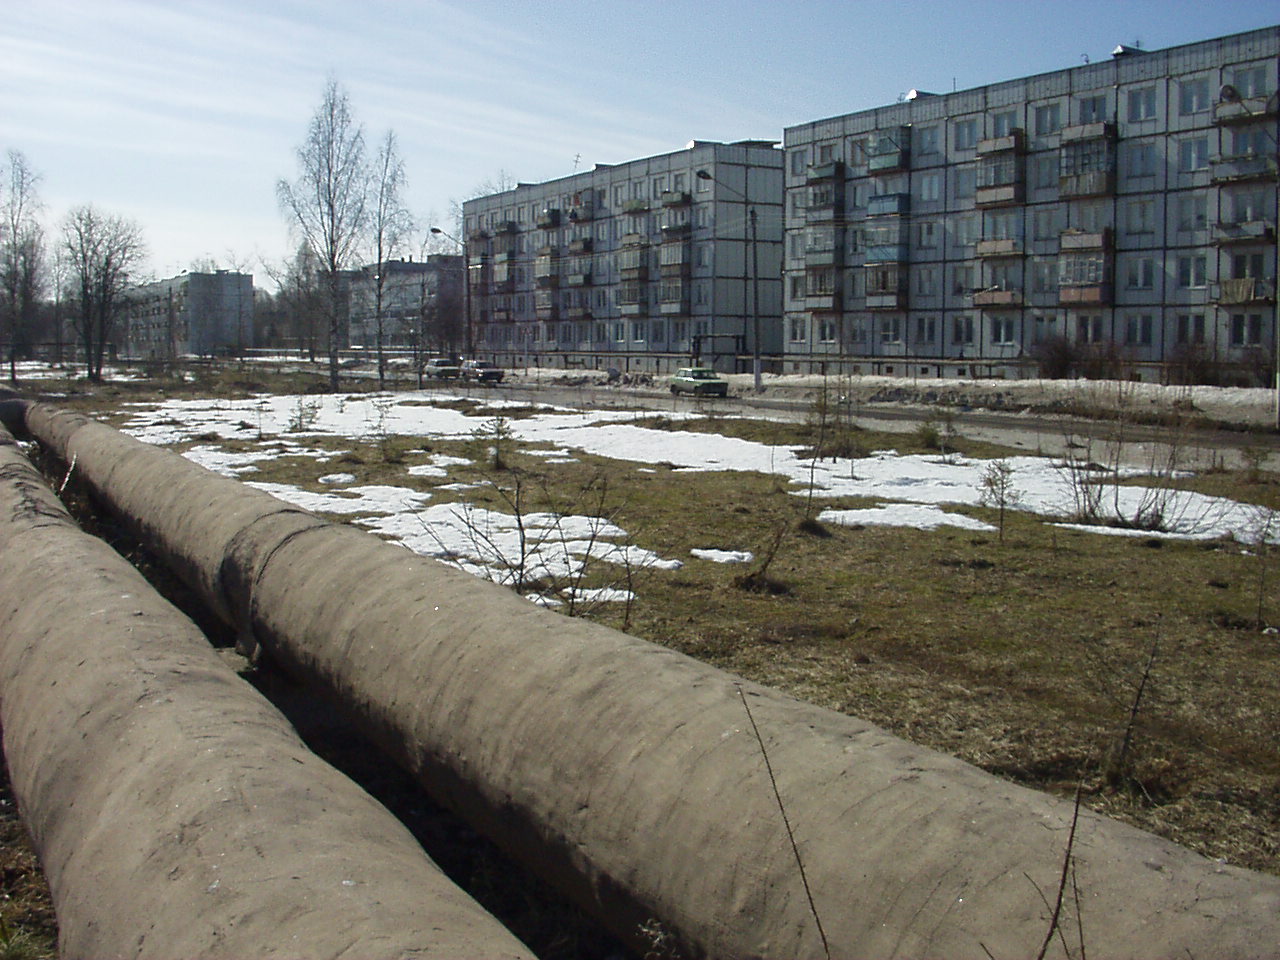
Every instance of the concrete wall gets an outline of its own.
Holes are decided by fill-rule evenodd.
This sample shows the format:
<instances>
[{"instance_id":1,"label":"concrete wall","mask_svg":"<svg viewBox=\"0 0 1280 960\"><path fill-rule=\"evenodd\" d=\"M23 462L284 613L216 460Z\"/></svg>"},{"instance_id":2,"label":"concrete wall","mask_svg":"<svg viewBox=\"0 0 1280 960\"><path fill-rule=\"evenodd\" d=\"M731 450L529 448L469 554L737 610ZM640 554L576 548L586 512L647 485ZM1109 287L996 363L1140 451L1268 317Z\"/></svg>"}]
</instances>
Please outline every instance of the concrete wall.
<instances>
[{"instance_id":1,"label":"concrete wall","mask_svg":"<svg viewBox=\"0 0 1280 960\"><path fill-rule=\"evenodd\" d=\"M904 742L865 722L797 702L650 643L540 609L510 593L345 525L333 525L80 417L33 405L26 423L90 488L189 580L211 605L303 680L339 699L434 794L635 941L640 923L655 917L696 956L788 958L822 956L824 950L744 705L746 698L764 739L834 957L1019 957L1039 951L1049 914L1036 890L1056 892L1073 811L1071 804L999 780L950 757ZM1280 879L1213 863L1167 841L1084 811L1074 848L1088 951L1095 956L1265 956L1280 942Z\"/></svg>"}]
</instances>

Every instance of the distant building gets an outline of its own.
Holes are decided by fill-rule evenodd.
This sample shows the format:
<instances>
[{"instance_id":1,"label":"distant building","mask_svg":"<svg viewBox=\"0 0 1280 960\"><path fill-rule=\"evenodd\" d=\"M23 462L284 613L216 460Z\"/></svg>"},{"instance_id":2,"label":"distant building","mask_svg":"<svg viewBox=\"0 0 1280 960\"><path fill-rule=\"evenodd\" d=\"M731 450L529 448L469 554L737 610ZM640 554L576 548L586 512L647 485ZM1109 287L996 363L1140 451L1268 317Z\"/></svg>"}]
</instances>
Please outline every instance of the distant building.
<instances>
[{"instance_id":1,"label":"distant building","mask_svg":"<svg viewBox=\"0 0 1280 960\"><path fill-rule=\"evenodd\" d=\"M782 156L771 141L725 143L695 141L682 150L614 165L597 165L593 170L468 201L464 205L470 337L475 353L506 364L664 371L686 363L694 356L725 370L745 368L753 351L776 355L780 350L782 205Z\"/></svg>"},{"instance_id":2,"label":"distant building","mask_svg":"<svg viewBox=\"0 0 1280 960\"><path fill-rule=\"evenodd\" d=\"M384 347L410 347L419 342L438 351L461 350L463 325L462 309L463 257L456 255L429 255L425 261L394 260L368 265L352 273L350 279L350 320L348 333L350 345L370 349L377 345L377 277L382 276L382 319Z\"/></svg>"},{"instance_id":3,"label":"distant building","mask_svg":"<svg viewBox=\"0 0 1280 960\"><path fill-rule=\"evenodd\" d=\"M124 355L138 359L172 359L186 355L208 356L237 353L253 345L253 279L251 274L220 270L213 273L188 273L136 287L130 291L123 333Z\"/></svg>"},{"instance_id":4,"label":"distant building","mask_svg":"<svg viewBox=\"0 0 1280 960\"><path fill-rule=\"evenodd\" d=\"M952 93L912 93L898 103L789 127L783 134L786 157L785 368L930 376L1031 375L1047 372L1266 382L1276 350L1277 86L1280 28L1274 27L1163 50L1118 47L1110 60Z\"/></svg>"}]
</instances>

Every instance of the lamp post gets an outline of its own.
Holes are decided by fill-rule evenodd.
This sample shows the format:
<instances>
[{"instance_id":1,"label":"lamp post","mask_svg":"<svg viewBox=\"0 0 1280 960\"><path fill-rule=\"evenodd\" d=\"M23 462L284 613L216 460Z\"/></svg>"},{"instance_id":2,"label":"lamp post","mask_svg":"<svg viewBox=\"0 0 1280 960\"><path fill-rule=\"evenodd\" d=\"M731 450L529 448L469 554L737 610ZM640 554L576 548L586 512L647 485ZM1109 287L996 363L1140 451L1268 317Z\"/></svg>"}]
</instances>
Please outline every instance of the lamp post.
<instances>
[{"instance_id":1,"label":"lamp post","mask_svg":"<svg viewBox=\"0 0 1280 960\"><path fill-rule=\"evenodd\" d=\"M1280 432L1280 296L1276 296L1276 307L1273 311L1273 356L1275 405L1273 426ZM1253 119L1258 117L1236 87L1230 84L1224 84L1219 91L1219 101L1237 104L1246 115ZM1274 133L1264 128L1264 133L1271 139L1273 148L1272 159L1280 163L1280 143ZM1276 223L1280 226L1280 188L1275 188ZM1277 260L1277 269L1274 273L1273 284L1280 285L1280 260Z\"/></svg>"},{"instance_id":2,"label":"lamp post","mask_svg":"<svg viewBox=\"0 0 1280 960\"><path fill-rule=\"evenodd\" d=\"M718 180L707 169L698 169L695 175L700 179L713 182L741 198L744 204L748 205L748 218L752 255L751 259L752 315L753 385L756 393L763 392L762 382L760 332L758 251L757 232L757 212L755 207L742 192Z\"/></svg>"},{"instance_id":3,"label":"lamp post","mask_svg":"<svg viewBox=\"0 0 1280 960\"><path fill-rule=\"evenodd\" d=\"M442 236L460 247L462 258L462 282L465 350L468 358L472 358L474 354L469 289L469 269L466 242L458 239L440 228L434 226L429 229L431 234Z\"/></svg>"}]
</instances>

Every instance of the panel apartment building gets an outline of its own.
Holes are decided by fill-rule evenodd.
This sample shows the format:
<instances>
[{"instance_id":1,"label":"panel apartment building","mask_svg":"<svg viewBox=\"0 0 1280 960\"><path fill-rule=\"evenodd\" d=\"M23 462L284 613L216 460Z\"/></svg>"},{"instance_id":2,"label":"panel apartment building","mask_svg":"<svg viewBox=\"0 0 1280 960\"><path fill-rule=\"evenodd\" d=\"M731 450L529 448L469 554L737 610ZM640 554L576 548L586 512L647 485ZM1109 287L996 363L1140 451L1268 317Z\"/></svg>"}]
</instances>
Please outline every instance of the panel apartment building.
<instances>
[{"instance_id":1,"label":"panel apartment building","mask_svg":"<svg viewBox=\"0 0 1280 960\"><path fill-rule=\"evenodd\" d=\"M254 345L254 299L252 274L218 269L214 272L192 272L138 286L129 292L123 334L125 355L137 359L171 360L185 355L212 356L216 354L237 354Z\"/></svg>"},{"instance_id":2,"label":"panel apartment building","mask_svg":"<svg viewBox=\"0 0 1280 960\"><path fill-rule=\"evenodd\" d=\"M468 201L463 205L468 281L466 309L473 353L513 366L581 367L664 373L695 358L725 371L748 368L753 353L776 354L781 351L782 155L771 141L726 142L693 141L683 150L614 165L596 165L593 170Z\"/></svg>"},{"instance_id":3,"label":"panel apartment building","mask_svg":"<svg viewBox=\"0 0 1280 960\"><path fill-rule=\"evenodd\" d=\"M1241 382L1266 382L1276 349L1277 83L1280 27L1157 51L1118 47L1109 60L949 94L913 92L897 103L786 129L786 208L784 368L930 376L1033 376L1058 366L1110 365L1106 372L1150 379L1213 376Z\"/></svg>"},{"instance_id":4,"label":"panel apartment building","mask_svg":"<svg viewBox=\"0 0 1280 960\"><path fill-rule=\"evenodd\" d=\"M349 345L372 348L377 345L378 325L377 284L380 276L382 284L382 334L384 348L410 348L419 343L436 352L456 352L462 348L462 298L463 258L455 255L431 254L424 260L400 259L367 265L349 274L349 326L347 340Z\"/></svg>"}]
</instances>

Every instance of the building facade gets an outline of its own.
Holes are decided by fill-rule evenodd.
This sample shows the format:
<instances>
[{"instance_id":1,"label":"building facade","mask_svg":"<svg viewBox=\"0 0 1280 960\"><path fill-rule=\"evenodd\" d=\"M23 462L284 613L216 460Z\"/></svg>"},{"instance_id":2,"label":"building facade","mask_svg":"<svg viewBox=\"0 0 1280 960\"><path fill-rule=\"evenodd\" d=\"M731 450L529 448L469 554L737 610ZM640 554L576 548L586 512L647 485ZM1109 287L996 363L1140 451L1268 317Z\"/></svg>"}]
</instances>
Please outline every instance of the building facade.
<instances>
[{"instance_id":1,"label":"building facade","mask_svg":"<svg viewBox=\"0 0 1280 960\"><path fill-rule=\"evenodd\" d=\"M1231 382L1268 382L1276 354L1277 86L1280 28L1269 28L1150 53L1120 46L1109 60L950 94L911 93L900 103L791 127L785 131L784 369L788 372L819 370L929 376L1024 376L1091 372L1156 379L1218 379Z\"/></svg>"},{"instance_id":2,"label":"building facade","mask_svg":"<svg viewBox=\"0 0 1280 960\"><path fill-rule=\"evenodd\" d=\"M254 344L254 299L252 274L219 270L213 273L193 272L138 286L130 291L123 332L123 351L126 356L138 359L171 360L185 355L206 356L240 353Z\"/></svg>"},{"instance_id":3,"label":"building facade","mask_svg":"<svg viewBox=\"0 0 1280 960\"><path fill-rule=\"evenodd\" d=\"M662 372L696 359L722 370L746 369L757 352L775 357L781 352L782 155L771 141L725 143L694 141L681 151L617 164L468 201L464 207L469 352L512 366L532 365Z\"/></svg>"},{"instance_id":4,"label":"building facade","mask_svg":"<svg viewBox=\"0 0 1280 960\"><path fill-rule=\"evenodd\" d=\"M350 316L348 338L350 347L374 348L377 343L378 309L377 298L378 277L382 278L382 316L383 346L389 348L411 348L419 344L438 352L457 352L462 350L464 336L462 285L465 261L458 255L429 255L425 261L389 260L382 264L370 264L352 273L350 280Z\"/></svg>"}]
</instances>

